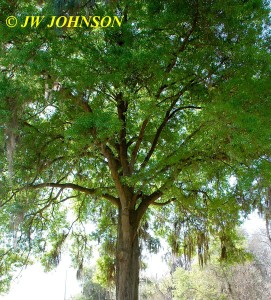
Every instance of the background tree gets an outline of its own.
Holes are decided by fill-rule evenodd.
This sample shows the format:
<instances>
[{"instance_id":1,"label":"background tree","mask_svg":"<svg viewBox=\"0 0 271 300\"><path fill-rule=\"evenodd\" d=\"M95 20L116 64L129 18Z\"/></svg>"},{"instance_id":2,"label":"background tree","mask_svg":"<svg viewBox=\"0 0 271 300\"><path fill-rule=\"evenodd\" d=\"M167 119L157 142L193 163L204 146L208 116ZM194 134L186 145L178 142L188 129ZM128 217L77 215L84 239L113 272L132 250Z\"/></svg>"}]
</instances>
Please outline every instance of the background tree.
<instances>
[{"instance_id":1,"label":"background tree","mask_svg":"<svg viewBox=\"0 0 271 300\"><path fill-rule=\"evenodd\" d=\"M115 276L117 299L138 299L139 259L144 237L154 232L167 238L175 253L183 253L188 260L197 251L201 265L207 260L210 236L218 236L221 242L221 258L226 259L235 249L232 237L241 213L247 214L262 201L253 196L252 190L256 189L258 174L269 169L270 112L270 61L268 21L269 6L262 1L188 1L174 0L169 2L159 1L128 1L92 2L91 6L85 5L58 7L58 13L72 14L111 15L116 14L123 17L122 26L103 29L81 28L48 29L44 22L39 28L5 28L6 15L17 15L20 20L26 15L56 14L55 5L49 2L38 7L34 1L1 1L1 8L1 114L2 143L1 176L1 225L3 253L1 261L10 261L11 257L25 257L24 263L29 262L30 255L43 256L43 264L49 268L59 263L63 246L69 236L74 242L73 251L79 270L84 265L85 255L90 253L89 239L96 239L115 251ZM86 225L95 222L96 226L90 233ZM150 248L156 247L159 243L152 237ZM235 176L236 184L229 182ZM264 185L270 184L266 178Z\"/></svg>"},{"instance_id":2,"label":"background tree","mask_svg":"<svg viewBox=\"0 0 271 300\"><path fill-rule=\"evenodd\" d=\"M252 256L249 260L238 263L230 264L218 264L215 260L205 268L200 270L197 266L193 267L192 271L186 271L179 268L174 275L175 288L176 286L175 295L176 299L180 299L180 293L186 294L195 299L261 299L266 299L270 298L270 266L269 261L271 252L270 251L270 243L267 237L265 229L260 232L259 230L250 236L246 236L244 242L246 241L247 245L246 248ZM181 277L185 274L188 280L184 283Z\"/></svg>"},{"instance_id":3,"label":"background tree","mask_svg":"<svg viewBox=\"0 0 271 300\"><path fill-rule=\"evenodd\" d=\"M183 269L177 269L174 275L175 290L173 291L174 297L170 299L195 299L199 300L216 299L249 299L255 300L258 299L268 299L270 296L268 283L253 263L245 263L232 266L221 266L212 264L202 270L195 266L192 271L187 271Z\"/></svg>"},{"instance_id":4,"label":"background tree","mask_svg":"<svg viewBox=\"0 0 271 300\"><path fill-rule=\"evenodd\" d=\"M116 298L112 296L115 294L109 289L103 287L96 282L95 283L94 276L94 271L93 269L85 268L85 269L82 275L81 280L82 291L81 295L76 296L72 299L75 300L110 300Z\"/></svg>"},{"instance_id":5,"label":"background tree","mask_svg":"<svg viewBox=\"0 0 271 300\"><path fill-rule=\"evenodd\" d=\"M220 261L218 243L213 243L211 249L212 257L206 266L202 267L199 266L194 256L194 258L189 269L186 269L183 263L176 267L175 271L168 274L163 274L160 279L146 278L142 284L140 291L140 299L161 299L165 300L174 299L195 299L199 300L216 299L270 299L270 244L265 230L259 231L258 229L254 234L249 236L240 231L239 236L237 236L236 244L239 249L245 247L247 252L233 260L229 259L227 263Z\"/></svg>"}]
</instances>

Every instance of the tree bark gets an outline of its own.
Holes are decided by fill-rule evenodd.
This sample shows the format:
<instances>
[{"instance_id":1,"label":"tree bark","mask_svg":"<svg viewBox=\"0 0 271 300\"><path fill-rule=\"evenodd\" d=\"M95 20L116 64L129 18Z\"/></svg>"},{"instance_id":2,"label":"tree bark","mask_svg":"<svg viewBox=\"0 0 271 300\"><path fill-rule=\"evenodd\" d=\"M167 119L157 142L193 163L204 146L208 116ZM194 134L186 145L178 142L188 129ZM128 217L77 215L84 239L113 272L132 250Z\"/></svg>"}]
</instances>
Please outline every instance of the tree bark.
<instances>
[{"instance_id":1,"label":"tree bark","mask_svg":"<svg viewBox=\"0 0 271 300\"><path fill-rule=\"evenodd\" d=\"M129 211L128 208L124 209L119 209L119 215L118 234L116 260L116 300L138 300L139 278L139 261L140 253L139 240L137 231L137 227L135 223L134 218L135 211Z\"/></svg>"}]
</instances>

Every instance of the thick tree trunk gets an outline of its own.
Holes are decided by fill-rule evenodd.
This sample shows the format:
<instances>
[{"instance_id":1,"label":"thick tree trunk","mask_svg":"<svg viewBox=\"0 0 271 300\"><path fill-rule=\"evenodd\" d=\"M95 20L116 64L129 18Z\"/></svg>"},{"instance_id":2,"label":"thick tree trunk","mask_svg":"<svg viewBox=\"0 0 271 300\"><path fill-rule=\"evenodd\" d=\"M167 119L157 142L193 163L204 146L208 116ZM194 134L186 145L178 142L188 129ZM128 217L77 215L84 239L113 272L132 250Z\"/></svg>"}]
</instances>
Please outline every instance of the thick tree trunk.
<instances>
[{"instance_id":1,"label":"thick tree trunk","mask_svg":"<svg viewBox=\"0 0 271 300\"><path fill-rule=\"evenodd\" d=\"M137 232L137 226L132 222L133 214L127 210L120 210L119 215L118 238L116 258L116 300L138 300L139 278L139 259L140 255L139 240Z\"/></svg>"}]
</instances>

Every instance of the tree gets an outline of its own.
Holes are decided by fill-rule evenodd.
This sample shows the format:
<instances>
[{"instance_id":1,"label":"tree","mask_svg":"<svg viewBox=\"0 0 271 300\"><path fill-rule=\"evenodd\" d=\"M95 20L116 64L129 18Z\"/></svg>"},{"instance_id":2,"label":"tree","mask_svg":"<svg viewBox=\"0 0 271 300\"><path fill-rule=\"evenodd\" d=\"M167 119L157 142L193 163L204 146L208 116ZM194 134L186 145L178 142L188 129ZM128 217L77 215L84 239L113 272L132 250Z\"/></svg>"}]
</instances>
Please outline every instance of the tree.
<instances>
[{"instance_id":1,"label":"tree","mask_svg":"<svg viewBox=\"0 0 271 300\"><path fill-rule=\"evenodd\" d=\"M175 288L174 293L174 299L195 299L199 300L216 299L256 299L268 299L270 295L268 283L263 276L258 268L255 267L254 263L247 262L242 264L237 264L232 266L213 264L209 265L203 269L200 269L195 266L189 271L179 268L178 268L174 274L173 280Z\"/></svg>"},{"instance_id":2,"label":"tree","mask_svg":"<svg viewBox=\"0 0 271 300\"><path fill-rule=\"evenodd\" d=\"M174 295L176 299L249 299L266 299L270 298L270 243L266 232L262 232L258 231L251 236L244 236L242 232L239 238L239 242L246 243L247 254L251 257L238 263L227 264L214 260L204 268L200 268L195 265L189 271L179 267L173 275L173 285L175 286ZM213 249L216 254L217 259L217 249Z\"/></svg>"},{"instance_id":3,"label":"tree","mask_svg":"<svg viewBox=\"0 0 271 300\"><path fill-rule=\"evenodd\" d=\"M268 48L268 5L262 1L200 1L124 1L56 1L58 15L117 15L123 17L121 27L95 28L84 26L80 28L48 28L45 21L56 12L56 6L49 2L38 6L32 1L1 1L2 16L17 15L20 22L27 15L44 15L48 18L38 27L24 27L7 28L4 19L1 25L1 111L2 145L1 176L2 196L1 227L3 234L3 249L10 249L27 263L30 254L39 256L43 253L43 263L48 267L58 264L64 243L70 237L74 241L73 252L79 267L83 266L90 239L97 239L111 251L115 249L115 266L112 275L116 283L116 299L138 300L139 261L143 238L154 232L167 238L175 253L184 253L188 260L196 250L201 264L208 260L209 235L217 235L221 241L221 255L224 259L234 248L231 237L242 212L246 214L258 203L248 198L254 181L242 180L242 174L255 172L258 162L270 158L269 138L270 89L268 80L270 73L270 52ZM84 227L91 221L96 223L97 228L90 235ZM150 249L157 246L157 240L150 238ZM234 176L239 184L234 185L228 180ZM11 251L5 251L1 258L5 260Z\"/></svg>"},{"instance_id":4,"label":"tree","mask_svg":"<svg viewBox=\"0 0 271 300\"><path fill-rule=\"evenodd\" d=\"M96 283L93 279L94 272L90 269L86 269L81 279L82 293L82 295L76 296L74 300L94 300L98 299L105 300L110 300L114 298L110 295L110 291L104 288L100 285Z\"/></svg>"},{"instance_id":5,"label":"tree","mask_svg":"<svg viewBox=\"0 0 271 300\"><path fill-rule=\"evenodd\" d=\"M205 266L201 268L194 259L189 269L186 269L181 260L175 271L168 275L164 274L159 281L151 280L145 280L144 290L147 296L146 299L158 299L162 295L161 299L209 299L270 299L270 245L266 232L257 232L252 236L246 236L240 231L238 236L236 236L236 242L238 249L245 248L246 251L236 259L226 262L221 262L219 258L219 247L218 243L213 243L211 251L212 255L211 261ZM235 256L237 251L233 253Z\"/></svg>"}]
</instances>

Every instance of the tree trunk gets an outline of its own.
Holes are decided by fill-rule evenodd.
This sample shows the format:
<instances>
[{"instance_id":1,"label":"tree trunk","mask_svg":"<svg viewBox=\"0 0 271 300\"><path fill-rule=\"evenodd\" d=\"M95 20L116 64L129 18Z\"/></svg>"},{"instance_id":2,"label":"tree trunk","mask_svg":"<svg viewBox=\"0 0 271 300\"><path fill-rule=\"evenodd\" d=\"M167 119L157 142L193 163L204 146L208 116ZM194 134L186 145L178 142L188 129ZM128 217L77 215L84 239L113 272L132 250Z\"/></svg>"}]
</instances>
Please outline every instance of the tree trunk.
<instances>
[{"instance_id":1,"label":"tree trunk","mask_svg":"<svg viewBox=\"0 0 271 300\"><path fill-rule=\"evenodd\" d=\"M138 300L139 278L139 261L140 253L139 240L137 230L137 226L133 222L133 215L136 211L128 211L128 209L121 210L120 208L119 214L118 235L117 247L116 260L116 300Z\"/></svg>"}]
</instances>

